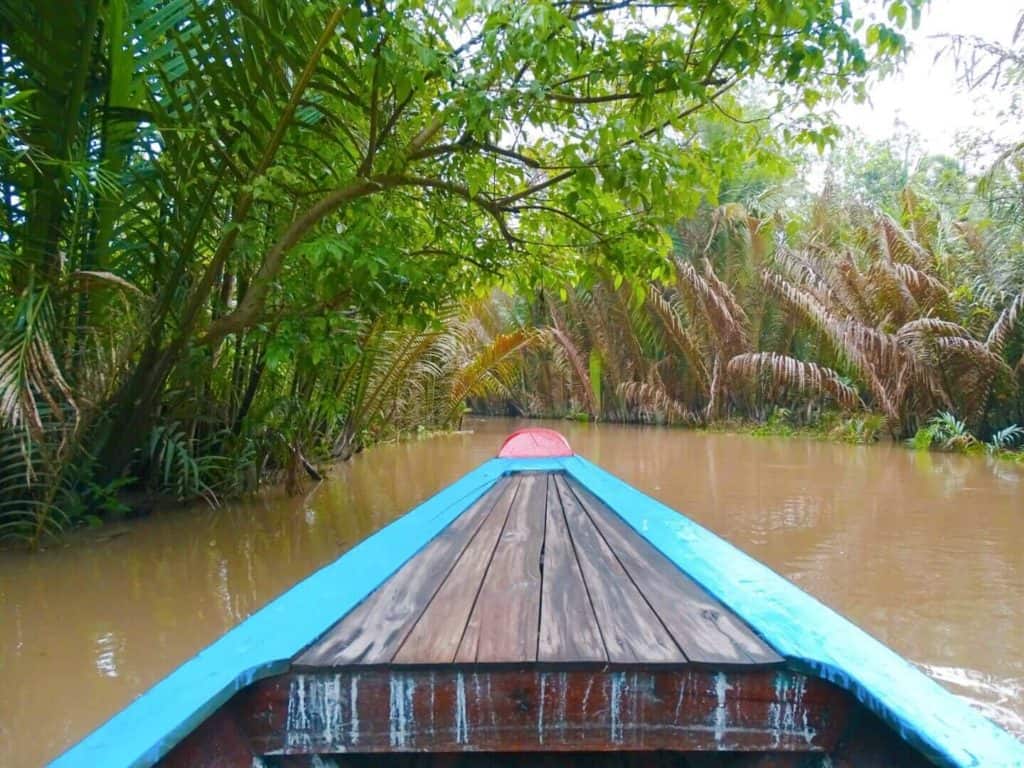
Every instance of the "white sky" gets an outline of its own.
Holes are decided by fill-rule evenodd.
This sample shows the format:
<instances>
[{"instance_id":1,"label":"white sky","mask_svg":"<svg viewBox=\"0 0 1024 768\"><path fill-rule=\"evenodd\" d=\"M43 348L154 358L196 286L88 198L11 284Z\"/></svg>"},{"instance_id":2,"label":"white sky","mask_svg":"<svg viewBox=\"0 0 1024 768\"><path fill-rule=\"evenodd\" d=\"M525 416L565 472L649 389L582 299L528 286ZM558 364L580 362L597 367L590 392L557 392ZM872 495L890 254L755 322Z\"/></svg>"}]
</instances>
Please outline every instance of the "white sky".
<instances>
[{"instance_id":1,"label":"white sky","mask_svg":"<svg viewBox=\"0 0 1024 768\"><path fill-rule=\"evenodd\" d=\"M948 43L935 37L950 34L972 35L1009 45L1024 7L1022 0L933 0L925 9L918 29L905 32L913 47L902 70L872 87L871 104L841 104L836 107L840 122L859 132L870 140L883 140L909 131L919 136L925 152L955 155L955 138L958 131L976 129L1014 132L1019 135L1019 126L1004 126L996 114L1008 103L1007 95L993 92L991 88L981 88L968 93L958 84L952 57L945 56L935 63L935 57Z\"/></svg>"}]
</instances>

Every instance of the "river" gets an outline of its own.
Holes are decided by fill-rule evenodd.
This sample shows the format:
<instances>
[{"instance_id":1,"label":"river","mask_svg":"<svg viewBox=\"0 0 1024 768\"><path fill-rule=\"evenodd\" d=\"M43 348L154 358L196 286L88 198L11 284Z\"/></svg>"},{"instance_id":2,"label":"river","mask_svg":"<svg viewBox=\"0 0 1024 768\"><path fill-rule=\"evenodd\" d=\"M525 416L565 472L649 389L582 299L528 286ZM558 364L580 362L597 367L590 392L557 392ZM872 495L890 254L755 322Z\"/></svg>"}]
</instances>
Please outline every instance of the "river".
<instances>
[{"instance_id":1,"label":"river","mask_svg":"<svg viewBox=\"0 0 1024 768\"><path fill-rule=\"evenodd\" d=\"M850 618L1023 739L1024 726L1024 468L979 457L916 453L895 445L851 446L799 439L767 438L666 429L556 422L578 452L721 535ZM0 766L34 768L61 752L204 646L285 589L495 453L503 436L521 423L504 420L466 420L467 433L375 447L358 455L303 497L289 498L278 492L216 508L171 509L145 519L89 531L43 553L0 552Z\"/></svg>"}]
</instances>

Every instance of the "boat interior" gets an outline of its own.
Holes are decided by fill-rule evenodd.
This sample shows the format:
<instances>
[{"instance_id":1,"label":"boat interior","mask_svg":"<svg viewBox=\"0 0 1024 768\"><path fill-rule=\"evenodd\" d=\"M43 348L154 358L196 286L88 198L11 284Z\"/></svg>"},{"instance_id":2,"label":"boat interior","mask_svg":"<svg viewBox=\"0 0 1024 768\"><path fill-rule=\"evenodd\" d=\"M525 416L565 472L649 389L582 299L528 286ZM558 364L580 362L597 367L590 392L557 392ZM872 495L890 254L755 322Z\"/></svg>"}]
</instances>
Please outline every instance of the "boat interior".
<instances>
[{"instance_id":1,"label":"boat interior","mask_svg":"<svg viewBox=\"0 0 1024 768\"><path fill-rule=\"evenodd\" d=\"M245 687L163 759L161 766L236 766L270 768L346 766L475 768L479 766L703 767L929 766L845 691L785 661L740 618L681 571L623 519L568 475L554 471L513 473L501 479L349 613L293 659L288 671Z\"/></svg>"}]
</instances>

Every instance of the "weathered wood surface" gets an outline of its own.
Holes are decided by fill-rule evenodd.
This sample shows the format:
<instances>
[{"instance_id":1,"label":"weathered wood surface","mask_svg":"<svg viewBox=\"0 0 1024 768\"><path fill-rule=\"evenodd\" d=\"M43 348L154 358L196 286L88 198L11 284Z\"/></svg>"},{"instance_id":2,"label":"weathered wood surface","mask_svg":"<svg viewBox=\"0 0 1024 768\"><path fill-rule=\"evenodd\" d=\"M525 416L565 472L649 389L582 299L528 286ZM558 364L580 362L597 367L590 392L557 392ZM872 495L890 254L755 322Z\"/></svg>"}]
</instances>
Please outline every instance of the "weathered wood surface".
<instances>
[{"instance_id":1,"label":"weathered wood surface","mask_svg":"<svg viewBox=\"0 0 1024 768\"><path fill-rule=\"evenodd\" d=\"M491 512L461 556L444 583L411 631L393 660L400 664L433 663L441 664L453 662L462 640L462 634L455 630L466 625L476 604L480 588L520 488L518 478L504 485Z\"/></svg>"},{"instance_id":2,"label":"weathered wood surface","mask_svg":"<svg viewBox=\"0 0 1024 768\"><path fill-rule=\"evenodd\" d=\"M556 481L562 495L572 494L579 501L619 562L690 661L711 664L771 664L780 661L779 656L767 646L736 616L673 565L647 542L636 535L624 521L576 482L557 474Z\"/></svg>"},{"instance_id":3,"label":"weathered wood surface","mask_svg":"<svg viewBox=\"0 0 1024 768\"><path fill-rule=\"evenodd\" d=\"M372 765L376 768L537 768L541 766L609 768L926 768L930 765L844 691L827 682L784 669L680 667L609 668L596 666L571 670L493 666L449 667L418 666L401 669L359 667L312 673L294 672L262 680L244 689L158 763L164 768L317 768Z\"/></svg>"},{"instance_id":4,"label":"weathered wood surface","mask_svg":"<svg viewBox=\"0 0 1024 768\"><path fill-rule=\"evenodd\" d=\"M520 490L483 581L469 625L480 627L477 633L466 633L458 657L468 659L471 655L476 662L504 662L536 659L541 590L541 560L544 542L545 522L544 508L546 504L548 473L522 475Z\"/></svg>"},{"instance_id":5,"label":"weathered wood surface","mask_svg":"<svg viewBox=\"0 0 1024 768\"><path fill-rule=\"evenodd\" d=\"M453 567L506 488L507 482L496 486L456 519L334 628L320 641L305 651L296 659L297 663L311 666L355 664L376 664L390 662L405 638Z\"/></svg>"},{"instance_id":6,"label":"weathered wood surface","mask_svg":"<svg viewBox=\"0 0 1024 768\"><path fill-rule=\"evenodd\" d=\"M779 663L783 660L726 607L686 576L597 499L561 473L521 473L504 479L294 662L299 668L339 668L351 665L405 665L459 663L578 663L754 665Z\"/></svg>"},{"instance_id":7,"label":"weathered wood surface","mask_svg":"<svg viewBox=\"0 0 1024 768\"><path fill-rule=\"evenodd\" d=\"M531 668L366 668L314 673L296 673L256 683L237 707L239 721L257 754L493 751L716 750L830 751L837 743L846 720L850 697L828 684L785 670L716 671L693 667L678 669L658 666L639 669L580 669L560 671Z\"/></svg>"},{"instance_id":8,"label":"weathered wood surface","mask_svg":"<svg viewBox=\"0 0 1024 768\"><path fill-rule=\"evenodd\" d=\"M609 660L614 663L686 663L686 658L623 568L576 498L564 485L559 488L562 507L570 528L580 563L605 644Z\"/></svg>"},{"instance_id":9,"label":"weathered wood surface","mask_svg":"<svg viewBox=\"0 0 1024 768\"><path fill-rule=\"evenodd\" d=\"M544 577L541 602L540 634L538 645L538 660L544 662L604 661L608 658L606 649L570 534L556 483L552 480L547 484L546 529L544 559Z\"/></svg>"}]
</instances>

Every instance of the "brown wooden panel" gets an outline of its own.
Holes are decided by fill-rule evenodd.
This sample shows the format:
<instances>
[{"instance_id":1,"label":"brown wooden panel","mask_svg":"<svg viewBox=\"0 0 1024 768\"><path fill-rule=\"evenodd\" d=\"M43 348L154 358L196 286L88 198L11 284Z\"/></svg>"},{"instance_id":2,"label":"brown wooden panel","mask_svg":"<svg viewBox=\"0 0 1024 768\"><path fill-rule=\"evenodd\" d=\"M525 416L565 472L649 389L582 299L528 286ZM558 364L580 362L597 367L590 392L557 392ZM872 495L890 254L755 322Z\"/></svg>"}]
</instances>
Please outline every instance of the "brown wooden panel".
<instances>
[{"instance_id":1,"label":"brown wooden panel","mask_svg":"<svg viewBox=\"0 0 1024 768\"><path fill-rule=\"evenodd\" d=\"M521 475L521 485L480 590L478 598L456 657L456 661L499 662L535 661L537 650L541 581L540 562L544 536L547 474L529 473Z\"/></svg>"},{"instance_id":2,"label":"brown wooden panel","mask_svg":"<svg viewBox=\"0 0 1024 768\"><path fill-rule=\"evenodd\" d=\"M519 478L507 483L489 515L461 556L425 611L416 623L393 660L399 664L448 663L453 661L480 590L484 577L495 551L520 486Z\"/></svg>"},{"instance_id":3,"label":"brown wooden panel","mask_svg":"<svg viewBox=\"0 0 1024 768\"><path fill-rule=\"evenodd\" d=\"M664 750L763 750L775 752L820 752L833 750L845 730L852 699L834 685L790 671L747 667L719 670L701 667L594 668L566 670L477 666L470 668L345 669L336 672L294 673L258 682L235 706L238 720L257 754L432 752L552 752Z\"/></svg>"},{"instance_id":4,"label":"brown wooden panel","mask_svg":"<svg viewBox=\"0 0 1024 768\"><path fill-rule=\"evenodd\" d=\"M353 755L333 755L325 759L312 756L298 755L263 758L264 768L698 768L687 755L665 752L644 752L638 753L616 752L570 753L560 752L552 754L535 753L435 754ZM711 763L699 762L699 768L741 768L728 756L717 756ZM770 768L811 768L803 764L807 755L788 755L789 762L776 762ZM744 762L742 768L753 767ZM757 768L769 768L767 764Z\"/></svg>"},{"instance_id":5,"label":"brown wooden panel","mask_svg":"<svg viewBox=\"0 0 1024 768\"><path fill-rule=\"evenodd\" d=\"M570 536L556 484L550 479L547 488L546 525L542 573L542 591L538 651L538 660L544 662L605 661L608 657Z\"/></svg>"},{"instance_id":6,"label":"brown wooden panel","mask_svg":"<svg viewBox=\"0 0 1024 768\"><path fill-rule=\"evenodd\" d=\"M561 475L553 475L553 480L557 485L569 530L610 661L617 663L686 663L686 658L618 561Z\"/></svg>"},{"instance_id":7,"label":"brown wooden panel","mask_svg":"<svg viewBox=\"0 0 1024 768\"><path fill-rule=\"evenodd\" d=\"M296 666L328 667L352 664L376 664L390 662L406 636L450 571L462 551L485 520L511 478L503 478L479 500L457 518L360 604L313 645L295 659Z\"/></svg>"},{"instance_id":8,"label":"brown wooden panel","mask_svg":"<svg viewBox=\"0 0 1024 768\"><path fill-rule=\"evenodd\" d=\"M228 705L218 710L164 756L158 764L163 768L251 768L255 754L244 731L237 720L235 707ZM247 722L251 724L251 718L247 718Z\"/></svg>"},{"instance_id":9,"label":"brown wooden panel","mask_svg":"<svg viewBox=\"0 0 1024 768\"><path fill-rule=\"evenodd\" d=\"M774 664L784 661L742 621L725 606L688 577L616 514L574 480L560 480L562 491L568 485L602 535L609 547L691 662L717 664Z\"/></svg>"}]
</instances>

